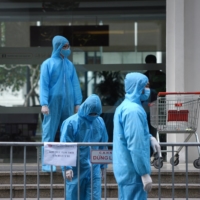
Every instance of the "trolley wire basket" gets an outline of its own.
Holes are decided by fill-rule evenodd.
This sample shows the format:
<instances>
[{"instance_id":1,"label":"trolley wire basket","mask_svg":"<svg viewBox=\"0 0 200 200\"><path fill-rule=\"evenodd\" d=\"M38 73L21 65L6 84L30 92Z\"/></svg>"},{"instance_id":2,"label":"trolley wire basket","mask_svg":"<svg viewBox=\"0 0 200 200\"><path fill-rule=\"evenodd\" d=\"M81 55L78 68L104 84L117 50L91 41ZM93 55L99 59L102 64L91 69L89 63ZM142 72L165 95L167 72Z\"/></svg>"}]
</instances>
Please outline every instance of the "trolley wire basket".
<instances>
[{"instance_id":1,"label":"trolley wire basket","mask_svg":"<svg viewBox=\"0 0 200 200\"><path fill-rule=\"evenodd\" d=\"M200 104L200 92L189 92L185 93L167 92L160 92L158 95L157 100L149 104L150 108L150 122L153 127L157 129L157 138L159 142L159 134L176 133L186 133L190 135L186 138L184 142L187 142L194 133L197 140L195 141L199 142L198 134L196 132L198 125L199 112ZM173 158L171 158L170 163L174 165L178 165L179 161L179 153L183 147L180 147ZM200 168L200 148L198 146L199 158L193 162L195 168ZM158 168L162 168L162 164L158 163L158 161L154 160L154 167Z\"/></svg>"}]
</instances>

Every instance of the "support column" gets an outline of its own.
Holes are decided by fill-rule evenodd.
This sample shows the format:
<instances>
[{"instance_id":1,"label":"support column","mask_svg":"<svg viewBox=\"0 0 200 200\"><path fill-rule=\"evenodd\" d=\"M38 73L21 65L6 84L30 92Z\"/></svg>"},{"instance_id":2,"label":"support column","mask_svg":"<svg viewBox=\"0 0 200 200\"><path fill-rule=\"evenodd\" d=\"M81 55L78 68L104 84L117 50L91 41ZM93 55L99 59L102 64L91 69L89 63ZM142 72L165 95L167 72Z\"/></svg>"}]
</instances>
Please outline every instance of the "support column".
<instances>
[{"instance_id":1,"label":"support column","mask_svg":"<svg viewBox=\"0 0 200 200\"><path fill-rule=\"evenodd\" d=\"M167 0L166 5L167 12L166 27L167 32L166 35L166 90L169 92L185 92L200 91L200 85L199 81L200 67L199 68L200 62L200 38L199 40L200 30L199 23L200 15L199 11L200 7L200 0ZM173 143L176 142L183 142L187 135L188 134L179 134L176 133L172 134L167 134L167 142ZM197 149L193 147L194 148L189 148L189 161L192 162L198 157ZM185 162L185 149L182 149L179 155L180 156L179 161L181 162ZM193 135L189 142L197 141ZM173 154L168 153L167 159L169 160Z\"/></svg>"}]
</instances>

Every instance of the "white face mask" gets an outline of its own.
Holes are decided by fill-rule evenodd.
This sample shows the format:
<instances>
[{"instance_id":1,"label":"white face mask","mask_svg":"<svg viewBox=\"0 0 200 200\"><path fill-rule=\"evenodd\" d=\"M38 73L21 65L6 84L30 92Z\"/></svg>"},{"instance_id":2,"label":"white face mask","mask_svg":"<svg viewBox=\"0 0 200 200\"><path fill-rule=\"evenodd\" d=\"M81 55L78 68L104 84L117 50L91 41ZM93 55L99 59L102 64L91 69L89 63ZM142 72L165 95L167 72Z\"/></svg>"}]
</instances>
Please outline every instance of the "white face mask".
<instances>
[{"instance_id":1,"label":"white face mask","mask_svg":"<svg viewBox=\"0 0 200 200\"><path fill-rule=\"evenodd\" d=\"M143 95L142 93L140 99L141 101L145 101L149 98L150 94L150 89L149 88L145 88L144 91Z\"/></svg>"}]
</instances>

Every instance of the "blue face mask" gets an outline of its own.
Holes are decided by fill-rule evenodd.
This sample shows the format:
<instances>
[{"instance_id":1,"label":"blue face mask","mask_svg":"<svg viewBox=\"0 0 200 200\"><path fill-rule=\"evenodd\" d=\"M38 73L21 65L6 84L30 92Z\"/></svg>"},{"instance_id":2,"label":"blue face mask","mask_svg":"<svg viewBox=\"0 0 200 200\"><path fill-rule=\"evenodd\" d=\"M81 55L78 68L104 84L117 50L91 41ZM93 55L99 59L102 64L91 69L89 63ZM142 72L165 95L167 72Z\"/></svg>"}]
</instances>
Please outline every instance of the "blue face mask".
<instances>
[{"instance_id":1,"label":"blue face mask","mask_svg":"<svg viewBox=\"0 0 200 200\"><path fill-rule=\"evenodd\" d=\"M144 94L141 95L140 99L141 101L145 101L149 98L150 94L150 89L149 88L145 88L144 90Z\"/></svg>"},{"instance_id":2,"label":"blue face mask","mask_svg":"<svg viewBox=\"0 0 200 200\"><path fill-rule=\"evenodd\" d=\"M99 116L95 115L97 116L92 116L88 115L87 117L86 115L86 119L91 122L97 118Z\"/></svg>"},{"instance_id":3,"label":"blue face mask","mask_svg":"<svg viewBox=\"0 0 200 200\"><path fill-rule=\"evenodd\" d=\"M60 53L65 57L68 57L71 53L71 52L70 48L66 49L62 49Z\"/></svg>"}]
</instances>

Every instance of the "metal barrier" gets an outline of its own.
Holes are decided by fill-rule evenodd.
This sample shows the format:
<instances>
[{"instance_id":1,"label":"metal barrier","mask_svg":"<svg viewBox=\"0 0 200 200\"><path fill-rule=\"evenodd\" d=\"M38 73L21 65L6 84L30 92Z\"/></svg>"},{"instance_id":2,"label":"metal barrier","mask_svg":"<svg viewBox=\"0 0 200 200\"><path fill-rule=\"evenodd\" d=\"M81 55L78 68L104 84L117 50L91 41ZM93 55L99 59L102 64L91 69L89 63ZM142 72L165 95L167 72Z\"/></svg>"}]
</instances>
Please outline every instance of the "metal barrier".
<instances>
[{"instance_id":1,"label":"metal barrier","mask_svg":"<svg viewBox=\"0 0 200 200\"><path fill-rule=\"evenodd\" d=\"M177 146L181 147L185 147L185 185L185 198L188 200L189 197L188 192L188 163L189 165L188 158L188 147L194 146L198 148L199 148L200 144L195 142L193 143L160 143L161 146L165 146L169 147L170 145L172 148L172 152L171 150L172 156L171 161L172 169L172 199L174 200L175 192L175 171L174 166L172 163L174 163L174 156L173 156L175 152L176 152L174 148ZM159 167L158 172L158 194L159 200L161 199L161 170ZM199 178L200 178L200 169L199 171ZM200 162L200 158L199 156L199 160ZM200 183L200 179L199 179L199 183ZM158 159L160 159L159 157ZM200 166L200 163L199 164ZM199 197L200 199L200 196Z\"/></svg>"},{"instance_id":2,"label":"metal barrier","mask_svg":"<svg viewBox=\"0 0 200 200\"><path fill-rule=\"evenodd\" d=\"M39 200L40 198L40 156L39 149L45 144L42 142L0 142L0 146L10 146L10 199L12 200L13 196L12 192L13 184L13 179L12 181L13 175L13 147L16 146L23 146L24 148L24 159L23 168L24 174L23 172L24 178L24 189L23 187L24 193L24 199L26 199L26 164L27 166L26 157L26 150L27 146L34 146L38 148L37 153L37 199ZM189 158L188 152L188 148L191 147L196 147L200 146L200 143L192 143L186 142L188 143L160 143L161 146L171 146L172 150L172 156L175 152L174 148L177 146L181 146L185 147L185 199L189 199L188 190L188 184L189 186L188 179L188 156ZM77 159L79 156L79 147L82 146L112 146L112 143L77 143ZM172 184L171 182L172 190L172 199L174 199L175 193L175 169L174 165L172 165L171 172ZM155 199L161 199L161 168L157 169L158 174L158 197ZM53 172L51 172L50 175L50 182L51 186L50 191L50 199L53 199ZM106 200L107 198L107 181L106 176L105 174L104 183L104 199ZM80 161L79 158L77 163L78 167L78 180L80 176ZM78 200L80 200L80 182L78 182ZM65 187L66 189L66 178L64 178L64 195L63 193L64 197L66 193ZM197 184L200 184L200 169L199 172L199 183ZM91 183L91 189L92 187L92 181ZM92 169L91 171L91 176L92 174ZM92 200L92 196L91 194L91 198Z\"/></svg>"}]
</instances>

